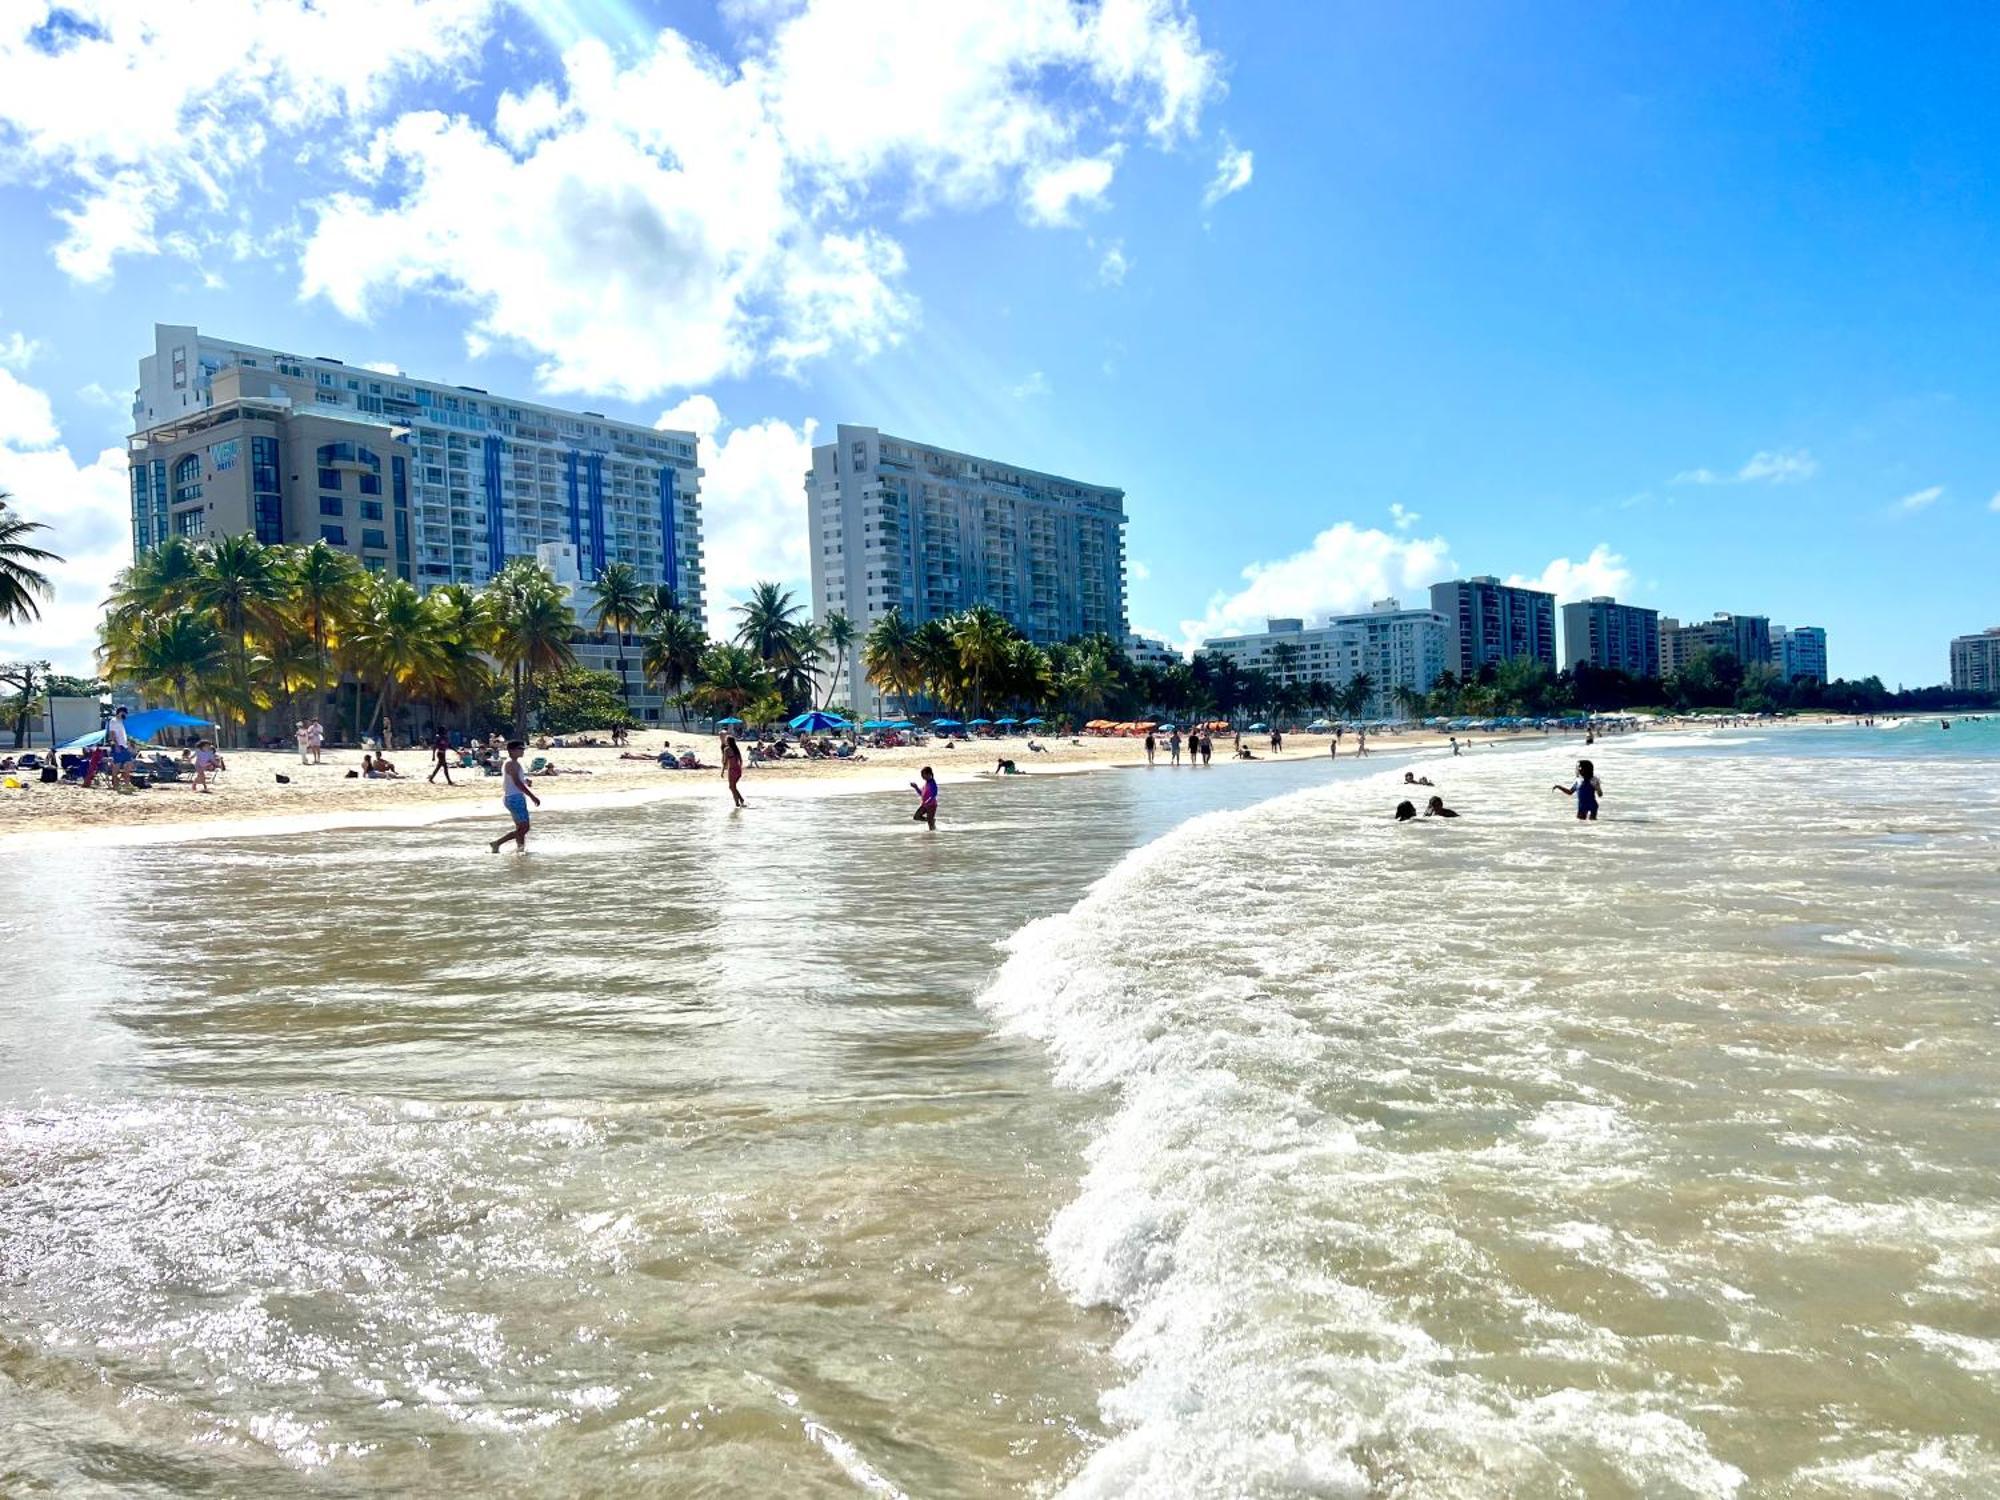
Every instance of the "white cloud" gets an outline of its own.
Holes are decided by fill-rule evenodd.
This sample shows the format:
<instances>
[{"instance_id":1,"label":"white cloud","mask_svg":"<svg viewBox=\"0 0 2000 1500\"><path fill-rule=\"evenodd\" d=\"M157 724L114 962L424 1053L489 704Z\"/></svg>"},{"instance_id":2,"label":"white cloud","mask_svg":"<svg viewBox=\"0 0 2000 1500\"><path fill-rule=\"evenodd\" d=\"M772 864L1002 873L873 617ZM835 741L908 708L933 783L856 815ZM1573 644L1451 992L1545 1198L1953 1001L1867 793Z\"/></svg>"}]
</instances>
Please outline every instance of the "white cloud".
<instances>
[{"instance_id":1,"label":"white cloud","mask_svg":"<svg viewBox=\"0 0 2000 1500\"><path fill-rule=\"evenodd\" d=\"M1047 396L1052 390L1044 372L1036 369L1023 381L1011 388L1011 394L1017 401Z\"/></svg>"},{"instance_id":2,"label":"white cloud","mask_svg":"<svg viewBox=\"0 0 2000 1500\"><path fill-rule=\"evenodd\" d=\"M54 254L64 273L84 283L105 280L119 257L200 248L202 237L173 232L168 223L185 203L220 210L274 140L313 140L338 123L378 112L401 82L451 69L472 53L495 0L347 0L325 5L301 0L201 0L200 4L157 4L147 0L66 0L61 7L20 0L0 10L0 173L33 181L59 179L69 199L56 215L67 229Z\"/></svg>"},{"instance_id":3,"label":"white cloud","mask_svg":"<svg viewBox=\"0 0 2000 1500\"><path fill-rule=\"evenodd\" d=\"M0 370L0 491L10 494L10 509L21 518L45 524L49 529L31 536L30 543L56 553L65 560L46 568L55 596L41 602L40 619L25 625L0 625L0 659L50 659L57 669L83 675L91 671L101 603L116 572L130 561L129 476L123 448L107 447L83 465L63 446L45 393Z\"/></svg>"},{"instance_id":4,"label":"white cloud","mask_svg":"<svg viewBox=\"0 0 2000 1500\"><path fill-rule=\"evenodd\" d=\"M1135 558L1128 560L1127 567L1128 578L1134 582L1147 581L1151 576L1151 571L1149 566L1141 560Z\"/></svg>"},{"instance_id":5,"label":"white cloud","mask_svg":"<svg viewBox=\"0 0 2000 1500\"><path fill-rule=\"evenodd\" d=\"M1121 241L1113 241L1104 251L1099 263L1097 275L1101 284L1109 286L1119 286L1123 284L1131 264Z\"/></svg>"},{"instance_id":6,"label":"white cloud","mask_svg":"<svg viewBox=\"0 0 2000 1500\"><path fill-rule=\"evenodd\" d=\"M1064 223L1105 194L1129 132L1168 146L1194 130L1203 104L1220 90L1217 65L1180 0L808 0L737 13L753 30L740 63L727 63L669 28L637 56L585 40L564 53L562 80L501 97L490 125L437 112L404 113L349 156L356 187L321 201L304 256L303 289L364 320L409 291L450 297L472 309L470 339L532 351L546 389L604 391L635 400L772 365L787 370L836 350L862 356L897 341L915 316L898 241L860 221L869 213L977 207L1014 195L1031 222Z\"/></svg>"},{"instance_id":7,"label":"white cloud","mask_svg":"<svg viewBox=\"0 0 2000 1500\"><path fill-rule=\"evenodd\" d=\"M0 367L24 372L42 347L38 341L29 339L16 330L0 342Z\"/></svg>"},{"instance_id":8,"label":"white cloud","mask_svg":"<svg viewBox=\"0 0 2000 1500\"><path fill-rule=\"evenodd\" d=\"M1397 502L1391 502L1390 512L1396 528L1400 532L1407 532L1420 522L1421 515Z\"/></svg>"},{"instance_id":9,"label":"white cloud","mask_svg":"<svg viewBox=\"0 0 2000 1500\"><path fill-rule=\"evenodd\" d=\"M1365 611L1373 601L1388 596L1428 598L1428 584L1451 574L1448 545L1442 537L1410 538L1342 522L1318 534L1308 548L1276 562L1256 562L1243 569L1244 586L1232 593L1216 593L1201 618L1181 621L1182 649L1198 649L1204 638L1263 630L1267 617L1309 617Z\"/></svg>"},{"instance_id":10,"label":"white cloud","mask_svg":"<svg viewBox=\"0 0 2000 1500\"><path fill-rule=\"evenodd\" d=\"M702 498L705 573L711 634L724 637L734 630L733 606L747 596L753 582L776 580L798 591L802 602L809 602L810 555L804 489L817 422L809 418L796 427L774 417L746 427L729 425L713 398L698 393L660 415L657 428L693 431L699 439L703 465Z\"/></svg>"},{"instance_id":11,"label":"white cloud","mask_svg":"<svg viewBox=\"0 0 2000 1500\"><path fill-rule=\"evenodd\" d=\"M1204 194L1203 201L1205 206L1212 207L1226 197L1245 188L1251 183L1253 174L1253 154L1249 151L1236 148L1232 143L1226 143L1215 172Z\"/></svg>"},{"instance_id":12,"label":"white cloud","mask_svg":"<svg viewBox=\"0 0 2000 1500\"><path fill-rule=\"evenodd\" d=\"M1988 510L1995 513L2000 513L2000 492L1996 492L1993 497L1988 501Z\"/></svg>"},{"instance_id":13,"label":"white cloud","mask_svg":"<svg viewBox=\"0 0 2000 1500\"><path fill-rule=\"evenodd\" d=\"M1801 482L1814 476L1818 470L1818 463L1807 450L1759 450L1733 472L1725 473L1706 468L1687 470L1675 475L1672 484L1719 485L1767 482L1777 484Z\"/></svg>"},{"instance_id":14,"label":"white cloud","mask_svg":"<svg viewBox=\"0 0 2000 1500\"><path fill-rule=\"evenodd\" d=\"M1101 156L1076 158L1031 170L1024 183L1024 211L1031 222L1052 226L1075 223L1074 209L1077 205L1100 206L1114 175L1118 149L1114 147Z\"/></svg>"},{"instance_id":15,"label":"white cloud","mask_svg":"<svg viewBox=\"0 0 2000 1500\"><path fill-rule=\"evenodd\" d=\"M1623 593L1632 580L1632 574L1623 556L1612 551L1608 544L1599 542L1581 562L1565 557L1552 560L1538 577L1532 578L1517 574L1509 577L1508 583L1554 593L1559 604L1600 596L1616 596Z\"/></svg>"},{"instance_id":16,"label":"white cloud","mask_svg":"<svg viewBox=\"0 0 2000 1500\"><path fill-rule=\"evenodd\" d=\"M403 372L400 366L392 361L363 361L361 368L377 373L392 376L401 376Z\"/></svg>"},{"instance_id":17,"label":"white cloud","mask_svg":"<svg viewBox=\"0 0 2000 1500\"><path fill-rule=\"evenodd\" d=\"M1903 496L1894 503L1892 509L1901 514L1910 514L1926 509L1940 499L1944 492L1944 487L1934 485Z\"/></svg>"}]
</instances>

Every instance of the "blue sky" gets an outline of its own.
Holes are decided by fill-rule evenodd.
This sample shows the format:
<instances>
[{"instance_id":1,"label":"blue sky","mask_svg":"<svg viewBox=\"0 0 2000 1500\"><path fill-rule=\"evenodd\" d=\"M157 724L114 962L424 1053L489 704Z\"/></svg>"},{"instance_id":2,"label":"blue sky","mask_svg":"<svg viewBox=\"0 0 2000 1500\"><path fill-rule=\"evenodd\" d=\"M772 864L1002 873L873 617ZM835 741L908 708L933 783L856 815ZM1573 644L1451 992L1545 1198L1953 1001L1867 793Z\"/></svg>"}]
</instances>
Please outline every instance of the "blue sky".
<instances>
[{"instance_id":1,"label":"blue sky","mask_svg":"<svg viewBox=\"0 0 2000 1500\"><path fill-rule=\"evenodd\" d=\"M1603 590L1685 617L1735 609L1828 628L1833 671L1915 684L1943 678L1947 638L2000 621L2000 317L1995 198L2000 24L1983 7L1225 4L1143 0L729 0L719 5L487 0L207 0L186 18L139 0L17 1L0 14L0 482L72 558L44 628L0 643L81 662L101 589L126 549L121 443L136 366L156 319L702 430L712 593L725 599L757 576L806 581L800 477L814 432L855 421L1127 488L1133 625L1183 642L1282 615L1353 608L1457 572L1541 579L1569 598Z\"/></svg>"}]
</instances>

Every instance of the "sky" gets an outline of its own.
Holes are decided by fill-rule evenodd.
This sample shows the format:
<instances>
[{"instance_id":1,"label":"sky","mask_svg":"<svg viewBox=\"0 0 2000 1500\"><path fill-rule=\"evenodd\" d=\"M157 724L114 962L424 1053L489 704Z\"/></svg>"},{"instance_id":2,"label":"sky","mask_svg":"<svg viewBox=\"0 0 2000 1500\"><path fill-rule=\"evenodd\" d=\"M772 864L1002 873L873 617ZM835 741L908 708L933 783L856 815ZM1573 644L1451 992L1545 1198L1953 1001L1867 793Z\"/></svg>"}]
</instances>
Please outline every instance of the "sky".
<instances>
[{"instance_id":1,"label":"sky","mask_svg":"<svg viewBox=\"0 0 2000 1500\"><path fill-rule=\"evenodd\" d=\"M802 480L812 443L846 421L1125 489L1132 626L1178 644L1395 597L1414 605L1437 578L1488 573L1700 619L1723 609L1828 629L1831 672L1917 686L1946 677L1948 638L2000 622L2000 17L1981 5L1225 2L1221 0L200 0L12 0L0 9L0 487L66 557L41 624L0 631L0 654L86 664L105 588L130 555L124 443L137 367L155 321L699 431L713 631L757 578L808 588Z\"/></svg>"}]
</instances>

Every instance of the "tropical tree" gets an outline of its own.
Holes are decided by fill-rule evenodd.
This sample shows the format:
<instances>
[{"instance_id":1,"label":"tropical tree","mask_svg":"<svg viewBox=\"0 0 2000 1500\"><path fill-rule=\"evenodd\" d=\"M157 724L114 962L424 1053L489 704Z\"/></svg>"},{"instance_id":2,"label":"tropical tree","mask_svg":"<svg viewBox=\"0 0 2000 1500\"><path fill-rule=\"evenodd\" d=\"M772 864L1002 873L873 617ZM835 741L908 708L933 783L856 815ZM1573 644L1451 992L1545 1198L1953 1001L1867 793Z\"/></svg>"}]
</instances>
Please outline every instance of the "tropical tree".
<instances>
[{"instance_id":1,"label":"tropical tree","mask_svg":"<svg viewBox=\"0 0 2000 1500\"><path fill-rule=\"evenodd\" d=\"M1005 668L1017 633L1009 621L992 607L983 604L975 606L952 619L948 626L960 666L970 679L970 701L975 715L984 713L984 692L986 683Z\"/></svg>"},{"instance_id":2,"label":"tropical tree","mask_svg":"<svg viewBox=\"0 0 2000 1500\"><path fill-rule=\"evenodd\" d=\"M770 691L771 675L753 650L742 645L714 644L702 656L693 695L698 705L713 718L739 714L751 703Z\"/></svg>"},{"instance_id":3,"label":"tropical tree","mask_svg":"<svg viewBox=\"0 0 2000 1500\"><path fill-rule=\"evenodd\" d=\"M46 565L65 561L59 555L31 544L29 538L46 528L42 523L29 521L11 512L11 496L0 491L0 623L27 623L39 618L41 600L52 596L52 587L42 569Z\"/></svg>"},{"instance_id":4,"label":"tropical tree","mask_svg":"<svg viewBox=\"0 0 2000 1500\"><path fill-rule=\"evenodd\" d=\"M651 606L648 595L631 563L615 561L606 565L591 587L593 608L601 631L618 636L617 662L621 697L629 701L629 686L623 637L640 632L645 623Z\"/></svg>"},{"instance_id":5,"label":"tropical tree","mask_svg":"<svg viewBox=\"0 0 2000 1500\"><path fill-rule=\"evenodd\" d=\"M227 653L223 639L210 618L183 610L140 618L103 653L106 677L134 682L143 688L169 694L182 713L190 713L196 700L210 698L225 680Z\"/></svg>"},{"instance_id":6,"label":"tropical tree","mask_svg":"<svg viewBox=\"0 0 2000 1500\"><path fill-rule=\"evenodd\" d=\"M922 689L936 702L955 709L962 709L966 701L962 660L950 628L945 620L934 618L917 627L916 648L920 663Z\"/></svg>"},{"instance_id":7,"label":"tropical tree","mask_svg":"<svg viewBox=\"0 0 2000 1500\"><path fill-rule=\"evenodd\" d=\"M287 590L279 552L246 534L218 538L196 548L196 570L186 586L190 606L212 617L228 644L231 663L229 705L237 715L240 743L251 736L251 713L255 703L250 670L252 633L277 627Z\"/></svg>"},{"instance_id":8,"label":"tropical tree","mask_svg":"<svg viewBox=\"0 0 2000 1500\"><path fill-rule=\"evenodd\" d=\"M1098 713L1115 684L1115 680L1110 663L1101 651L1086 649L1075 653L1070 667L1060 685L1065 698L1070 702L1079 720Z\"/></svg>"},{"instance_id":9,"label":"tropical tree","mask_svg":"<svg viewBox=\"0 0 2000 1500\"><path fill-rule=\"evenodd\" d=\"M438 618L439 636L438 672L431 685L432 698L458 705L466 711L466 728L471 728L471 709L491 688L491 674L484 651L493 635L489 600L465 584L451 583L435 587L427 597Z\"/></svg>"},{"instance_id":10,"label":"tropical tree","mask_svg":"<svg viewBox=\"0 0 2000 1500\"><path fill-rule=\"evenodd\" d=\"M734 642L752 650L760 661L768 665L790 652L795 644L795 628L803 611L791 592L772 582L754 583L749 599L734 608L739 620Z\"/></svg>"},{"instance_id":11,"label":"tropical tree","mask_svg":"<svg viewBox=\"0 0 2000 1500\"><path fill-rule=\"evenodd\" d=\"M311 640L315 666L313 715L317 717L328 691L330 662L341 633L360 606L367 591L365 571L351 554L331 547L322 539L294 551L287 559L283 574L288 596L286 614Z\"/></svg>"},{"instance_id":12,"label":"tropical tree","mask_svg":"<svg viewBox=\"0 0 2000 1500\"><path fill-rule=\"evenodd\" d=\"M512 685L514 737L525 738L530 704L537 675L557 670L574 663L571 636L575 625L566 597L551 575L531 559L517 558L507 562L488 584L489 649L509 674Z\"/></svg>"},{"instance_id":13,"label":"tropical tree","mask_svg":"<svg viewBox=\"0 0 2000 1500\"><path fill-rule=\"evenodd\" d=\"M1399 710L1404 717L1414 720L1423 716L1427 703L1427 695L1407 683L1396 685L1393 696Z\"/></svg>"},{"instance_id":14,"label":"tropical tree","mask_svg":"<svg viewBox=\"0 0 2000 1500\"><path fill-rule=\"evenodd\" d=\"M827 695L820 705L824 708L829 704L834 690L849 662L849 653L857 640L857 630L851 618L842 611L832 611L820 625L824 640L824 647L833 657L834 667L827 677Z\"/></svg>"},{"instance_id":15,"label":"tropical tree","mask_svg":"<svg viewBox=\"0 0 2000 1500\"><path fill-rule=\"evenodd\" d=\"M867 675L878 687L897 696L903 712L907 714L911 698L922 688L924 666L918 632L897 609L892 609L875 622L862 643L862 662Z\"/></svg>"},{"instance_id":16,"label":"tropical tree","mask_svg":"<svg viewBox=\"0 0 2000 1500\"><path fill-rule=\"evenodd\" d=\"M393 724L398 695L418 686L428 686L441 676L444 657L442 646L443 612L427 603L411 584L401 578L375 577L351 626L346 650L358 676L379 683L376 705L367 730L383 725L386 739Z\"/></svg>"},{"instance_id":17,"label":"tropical tree","mask_svg":"<svg viewBox=\"0 0 2000 1500\"><path fill-rule=\"evenodd\" d=\"M1351 718L1360 718L1365 714L1369 704L1374 685L1372 676L1365 672L1357 672L1349 681L1341 696L1341 711Z\"/></svg>"},{"instance_id":18,"label":"tropical tree","mask_svg":"<svg viewBox=\"0 0 2000 1500\"><path fill-rule=\"evenodd\" d=\"M644 680L659 684L664 697L679 698L697 675L708 644L699 626L691 619L675 610L651 616L642 649L641 667ZM682 723L686 724L686 706L682 698Z\"/></svg>"}]
</instances>

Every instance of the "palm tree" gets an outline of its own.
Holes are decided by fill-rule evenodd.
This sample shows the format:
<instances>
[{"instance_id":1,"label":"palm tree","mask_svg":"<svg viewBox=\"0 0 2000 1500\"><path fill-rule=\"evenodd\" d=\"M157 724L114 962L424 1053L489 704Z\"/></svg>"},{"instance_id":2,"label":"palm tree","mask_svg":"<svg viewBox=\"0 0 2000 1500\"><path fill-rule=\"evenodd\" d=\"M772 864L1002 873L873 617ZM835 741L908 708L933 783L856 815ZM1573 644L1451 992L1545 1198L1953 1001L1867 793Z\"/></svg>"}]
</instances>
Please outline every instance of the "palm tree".
<instances>
[{"instance_id":1,"label":"palm tree","mask_svg":"<svg viewBox=\"0 0 2000 1500\"><path fill-rule=\"evenodd\" d=\"M948 627L961 667L970 677L972 707L976 716L984 712L984 684L1005 667L1016 631L1009 621L992 607L983 604L975 606L950 620Z\"/></svg>"},{"instance_id":2,"label":"palm tree","mask_svg":"<svg viewBox=\"0 0 2000 1500\"><path fill-rule=\"evenodd\" d=\"M796 603L792 593L771 582L758 582L753 587L750 598L735 609L740 621L735 638L737 644L750 648L767 666L779 660L795 647L793 630L804 607Z\"/></svg>"},{"instance_id":3,"label":"palm tree","mask_svg":"<svg viewBox=\"0 0 2000 1500\"><path fill-rule=\"evenodd\" d=\"M392 731L398 691L436 679L443 661L441 646L442 613L428 606L410 583L399 578L376 577L349 631L347 650L360 676L375 678L380 684L375 711L367 728L382 724L386 743Z\"/></svg>"},{"instance_id":4,"label":"palm tree","mask_svg":"<svg viewBox=\"0 0 2000 1500\"><path fill-rule=\"evenodd\" d=\"M1024 637L1017 637L1011 644L1005 673L1007 690L1010 697L1033 709L1039 710L1050 706L1056 692L1056 680L1049 653Z\"/></svg>"},{"instance_id":5,"label":"palm tree","mask_svg":"<svg viewBox=\"0 0 2000 1500\"><path fill-rule=\"evenodd\" d=\"M1368 673L1358 672L1352 677L1341 695L1343 712L1349 717L1358 719L1366 713L1374 686L1373 679Z\"/></svg>"},{"instance_id":6,"label":"palm tree","mask_svg":"<svg viewBox=\"0 0 2000 1500\"><path fill-rule=\"evenodd\" d=\"M530 559L518 558L506 563L487 585L492 629L488 642L496 658L511 673L514 701L514 737L526 737L528 708L537 674L565 667L574 661L571 639L575 624L567 601L551 575Z\"/></svg>"},{"instance_id":7,"label":"palm tree","mask_svg":"<svg viewBox=\"0 0 2000 1500\"><path fill-rule=\"evenodd\" d=\"M827 679L827 696L821 706L829 706L836 685L840 680L848 663L848 654L857 639L857 630L851 618L842 611L832 611L820 625L825 649L833 656L834 666ZM850 694L852 690L852 679L850 675Z\"/></svg>"},{"instance_id":8,"label":"palm tree","mask_svg":"<svg viewBox=\"0 0 2000 1500\"><path fill-rule=\"evenodd\" d=\"M694 695L701 707L712 717L737 714L769 690L771 682L770 674L754 651L742 645L714 644L701 657Z\"/></svg>"},{"instance_id":9,"label":"palm tree","mask_svg":"<svg viewBox=\"0 0 2000 1500\"><path fill-rule=\"evenodd\" d=\"M616 560L606 565L591 587L593 605L600 629L618 636L617 664L620 678L621 697L629 702L629 686L623 637L639 632L645 622L651 602L631 563Z\"/></svg>"},{"instance_id":10,"label":"palm tree","mask_svg":"<svg viewBox=\"0 0 2000 1500\"><path fill-rule=\"evenodd\" d=\"M440 672L433 686L433 694L465 709L465 729L472 729L472 710L490 686L491 676L483 650L491 637L491 622L487 599L463 583L449 583L433 589L426 598L439 618Z\"/></svg>"},{"instance_id":11,"label":"palm tree","mask_svg":"<svg viewBox=\"0 0 2000 1500\"><path fill-rule=\"evenodd\" d=\"M1407 718L1414 720L1422 717L1426 706L1426 695L1407 683L1396 685L1393 696L1400 712Z\"/></svg>"},{"instance_id":12,"label":"palm tree","mask_svg":"<svg viewBox=\"0 0 2000 1500\"><path fill-rule=\"evenodd\" d=\"M228 656L222 638L210 619L181 610L167 614L143 617L114 643L108 639L101 656L106 677L130 681L152 690L170 692L177 707L187 714L195 692L207 697L222 680Z\"/></svg>"},{"instance_id":13,"label":"palm tree","mask_svg":"<svg viewBox=\"0 0 2000 1500\"><path fill-rule=\"evenodd\" d=\"M664 698L680 699L682 725L686 725L686 705L683 692L696 676L708 644L701 629L692 619L673 610L653 617L642 647L641 669L644 680L659 684Z\"/></svg>"},{"instance_id":14,"label":"palm tree","mask_svg":"<svg viewBox=\"0 0 2000 1500\"><path fill-rule=\"evenodd\" d=\"M1080 720L1099 711L1115 684L1110 664L1099 650L1084 650L1075 654L1072 664L1061 685L1065 695L1072 704Z\"/></svg>"},{"instance_id":15,"label":"palm tree","mask_svg":"<svg viewBox=\"0 0 2000 1500\"><path fill-rule=\"evenodd\" d=\"M809 708L815 706L816 694L813 685L819 671L819 665L826 652L826 637L822 627L808 619L792 626L789 657L776 671L777 687L790 705L802 702Z\"/></svg>"},{"instance_id":16,"label":"palm tree","mask_svg":"<svg viewBox=\"0 0 2000 1500\"><path fill-rule=\"evenodd\" d=\"M898 695L903 713L908 714L910 698L921 688L923 665L917 630L908 623L899 610L893 608L872 626L863 641L862 662L868 677L881 689Z\"/></svg>"},{"instance_id":17,"label":"palm tree","mask_svg":"<svg viewBox=\"0 0 2000 1500\"><path fill-rule=\"evenodd\" d=\"M916 647L920 663L920 685L935 702L954 709L963 709L967 699L962 662L948 624L945 620L934 618L921 624L916 631Z\"/></svg>"},{"instance_id":18,"label":"palm tree","mask_svg":"<svg viewBox=\"0 0 2000 1500\"><path fill-rule=\"evenodd\" d=\"M188 584L189 606L211 615L230 643L232 661L231 700L238 715L241 739L250 738L254 697L250 674L250 641L253 630L275 627L287 588L278 562L282 554L247 535L221 537L196 549L196 572Z\"/></svg>"},{"instance_id":19,"label":"palm tree","mask_svg":"<svg viewBox=\"0 0 2000 1500\"><path fill-rule=\"evenodd\" d=\"M340 634L359 607L367 591L364 570L353 556L317 539L310 545L291 552L285 572L290 617L311 639L315 664L313 718L322 712L327 691L331 653L338 644Z\"/></svg>"},{"instance_id":20,"label":"palm tree","mask_svg":"<svg viewBox=\"0 0 2000 1500\"><path fill-rule=\"evenodd\" d=\"M64 562L61 556L30 544L27 539L37 532L47 529L42 523L28 521L9 512L11 496L0 491L0 623L27 623L39 618L39 600L52 597L52 587L41 565Z\"/></svg>"}]
</instances>

